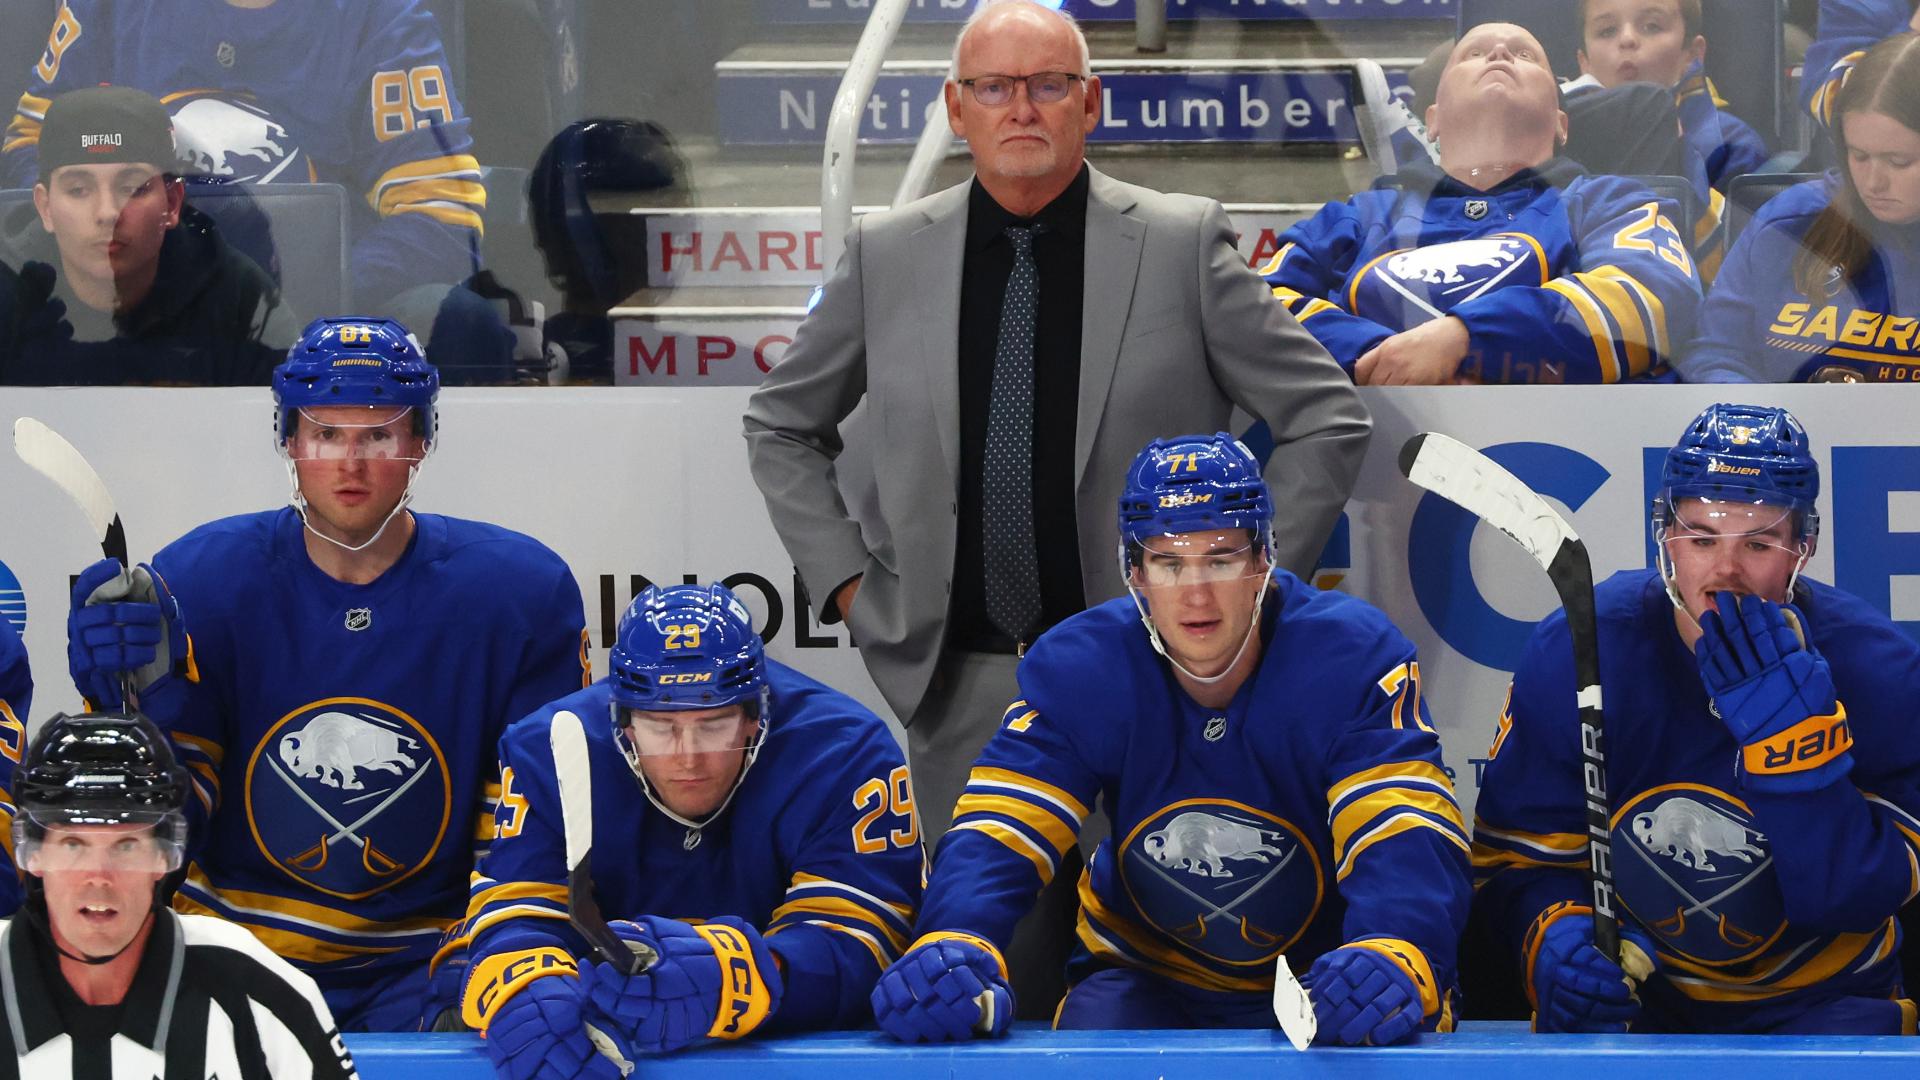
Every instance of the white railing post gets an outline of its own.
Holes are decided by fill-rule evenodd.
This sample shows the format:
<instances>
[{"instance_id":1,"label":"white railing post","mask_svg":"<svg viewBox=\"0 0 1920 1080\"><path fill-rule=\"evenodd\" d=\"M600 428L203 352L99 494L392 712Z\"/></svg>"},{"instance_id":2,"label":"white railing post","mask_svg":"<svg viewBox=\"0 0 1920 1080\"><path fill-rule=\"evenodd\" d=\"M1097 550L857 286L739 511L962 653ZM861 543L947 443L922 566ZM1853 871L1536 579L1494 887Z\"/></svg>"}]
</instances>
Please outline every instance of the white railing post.
<instances>
[{"instance_id":1,"label":"white railing post","mask_svg":"<svg viewBox=\"0 0 1920 1080\"><path fill-rule=\"evenodd\" d=\"M860 37L832 105L823 154L821 190L823 276L830 276L836 267L852 222L853 189L852 185L861 114L871 94L883 61L904 19L909 0L877 0Z\"/></svg>"}]
</instances>

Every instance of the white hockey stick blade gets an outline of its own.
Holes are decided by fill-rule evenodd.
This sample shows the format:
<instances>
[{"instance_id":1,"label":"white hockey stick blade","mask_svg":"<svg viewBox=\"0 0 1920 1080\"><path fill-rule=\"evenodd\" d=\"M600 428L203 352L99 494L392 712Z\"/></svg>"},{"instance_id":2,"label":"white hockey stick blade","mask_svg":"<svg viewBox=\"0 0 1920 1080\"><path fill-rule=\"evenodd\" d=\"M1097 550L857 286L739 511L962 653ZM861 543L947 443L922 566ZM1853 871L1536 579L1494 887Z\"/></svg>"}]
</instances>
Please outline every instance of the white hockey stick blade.
<instances>
[{"instance_id":1,"label":"white hockey stick blade","mask_svg":"<svg viewBox=\"0 0 1920 1080\"><path fill-rule=\"evenodd\" d=\"M1274 1014L1288 1040L1297 1051L1306 1051L1317 1033L1317 1022L1308 992L1299 982L1290 969L1286 958L1283 954L1277 960L1274 982L1273 1005Z\"/></svg>"},{"instance_id":2,"label":"white hockey stick blade","mask_svg":"<svg viewBox=\"0 0 1920 1080\"><path fill-rule=\"evenodd\" d=\"M1410 481L1471 512L1518 542L1541 567L1549 568L1565 541L1579 539L1564 517L1516 477L1473 448L1442 434L1430 432L1413 436L1402 448L1399 460L1401 471Z\"/></svg>"},{"instance_id":3,"label":"white hockey stick blade","mask_svg":"<svg viewBox=\"0 0 1920 1080\"><path fill-rule=\"evenodd\" d=\"M81 508L107 556L127 564L127 550L124 531L107 487L96 471L70 442L42 422L32 417L19 417L14 424L14 445L16 453L24 463L60 488Z\"/></svg>"},{"instance_id":4,"label":"white hockey stick blade","mask_svg":"<svg viewBox=\"0 0 1920 1080\"><path fill-rule=\"evenodd\" d=\"M598 908L591 881L591 855L593 846L592 785L587 740L580 718L568 710L557 711L551 720L549 737L561 810L568 879L568 905L571 924L605 961L624 967L629 974L640 974L658 960L657 954L643 942L619 938L609 926Z\"/></svg>"}]
</instances>

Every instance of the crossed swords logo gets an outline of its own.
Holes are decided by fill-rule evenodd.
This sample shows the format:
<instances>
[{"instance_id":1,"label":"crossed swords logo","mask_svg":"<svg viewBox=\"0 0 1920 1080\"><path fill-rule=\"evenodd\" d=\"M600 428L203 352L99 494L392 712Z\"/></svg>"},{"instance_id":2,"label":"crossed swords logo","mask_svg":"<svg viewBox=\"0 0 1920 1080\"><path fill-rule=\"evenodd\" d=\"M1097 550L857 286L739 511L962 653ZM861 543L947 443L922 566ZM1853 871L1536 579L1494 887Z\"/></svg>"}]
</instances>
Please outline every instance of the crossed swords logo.
<instances>
[{"instance_id":1,"label":"crossed swords logo","mask_svg":"<svg viewBox=\"0 0 1920 1080\"><path fill-rule=\"evenodd\" d=\"M1149 856L1137 849L1130 849L1128 854L1158 878L1208 910L1191 924L1194 931L1190 936L1197 939L1205 935L1207 924L1217 919L1226 919L1237 926L1246 920L1234 911L1256 894L1291 862L1300 850L1300 845L1296 844L1246 890L1224 905L1218 904L1186 886ZM1278 944L1279 936L1269 934L1247 922L1247 928ZM1182 927L1181 932L1186 937L1186 928Z\"/></svg>"},{"instance_id":2,"label":"crossed swords logo","mask_svg":"<svg viewBox=\"0 0 1920 1080\"><path fill-rule=\"evenodd\" d=\"M321 838L317 844L287 860L291 865L308 873L316 873L326 866L332 846L342 840L351 840L360 847L363 868L376 877L388 877L405 869L404 865L379 851L370 840L361 834L361 830L400 798L430 770L424 767L418 769L369 811L349 824L344 824L304 790L279 762L267 754L266 759L274 772L295 795L336 831Z\"/></svg>"}]
</instances>

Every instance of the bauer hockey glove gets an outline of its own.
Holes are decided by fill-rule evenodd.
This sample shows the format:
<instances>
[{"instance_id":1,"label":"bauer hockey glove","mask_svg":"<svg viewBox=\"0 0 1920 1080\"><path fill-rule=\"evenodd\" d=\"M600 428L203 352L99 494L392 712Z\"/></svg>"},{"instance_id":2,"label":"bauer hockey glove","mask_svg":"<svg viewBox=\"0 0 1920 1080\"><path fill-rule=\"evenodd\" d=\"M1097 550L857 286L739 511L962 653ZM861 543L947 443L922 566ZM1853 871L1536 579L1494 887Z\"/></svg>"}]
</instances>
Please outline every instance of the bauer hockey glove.
<instances>
[{"instance_id":1,"label":"bauer hockey glove","mask_svg":"<svg viewBox=\"0 0 1920 1080\"><path fill-rule=\"evenodd\" d=\"M123 700L122 681L123 674L138 695L161 692L178 664L188 664L190 651L178 604L159 575L144 563L127 572L115 559L102 559L87 567L75 581L68 623L70 673L79 692L99 708L131 707Z\"/></svg>"},{"instance_id":2,"label":"bauer hockey glove","mask_svg":"<svg viewBox=\"0 0 1920 1080\"><path fill-rule=\"evenodd\" d=\"M951 934L925 937L881 974L870 999L878 1026L898 1040L911 1043L966 1040L978 1034L996 1037L1005 1034L1013 1017L1014 1003L1003 958L981 939Z\"/></svg>"},{"instance_id":3,"label":"bauer hockey glove","mask_svg":"<svg viewBox=\"0 0 1920 1080\"><path fill-rule=\"evenodd\" d=\"M1838 704L1829 665L1810 643L1802 640L1804 621L1797 609L1757 597L1721 592L1716 595L1716 608L1699 619L1702 635L1694 647L1703 681L1722 720L1742 748L1740 757L1742 784L1750 789L1784 793L1817 790L1850 773L1852 740L1843 708Z\"/></svg>"},{"instance_id":4,"label":"bauer hockey glove","mask_svg":"<svg viewBox=\"0 0 1920 1080\"><path fill-rule=\"evenodd\" d=\"M1636 987L1657 970L1653 942L1644 932L1623 922L1619 927L1621 962L1617 964L1605 958L1593 944L1593 920L1589 909L1568 904L1559 915L1550 908L1543 925L1534 931L1537 951L1530 974L1530 986L1536 1003L1535 1030L1544 1033L1591 1033L1624 1032L1641 1010Z\"/></svg>"},{"instance_id":5,"label":"bauer hockey glove","mask_svg":"<svg viewBox=\"0 0 1920 1080\"><path fill-rule=\"evenodd\" d=\"M1372 947L1349 945L1328 951L1316 959L1302 979L1314 1008L1318 1042L1345 1045L1388 1045L1410 1037L1419 1029L1425 1017L1421 989L1403 967Z\"/></svg>"},{"instance_id":6,"label":"bauer hockey glove","mask_svg":"<svg viewBox=\"0 0 1920 1080\"><path fill-rule=\"evenodd\" d=\"M738 1039L752 1032L777 1010L783 993L783 980L776 961L759 933L737 917L721 917L696 925L651 915L610 924L620 938L645 941L660 957L645 973L630 975L606 962L595 963L583 976L591 1002L589 1020L642 1052L674 1051L705 1038Z\"/></svg>"},{"instance_id":7,"label":"bauer hockey glove","mask_svg":"<svg viewBox=\"0 0 1920 1080\"><path fill-rule=\"evenodd\" d=\"M496 1008L486 1029L486 1045L498 1076L507 1080L620 1080L632 1071L630 1060L616 1063L609 1049L629 1060L631 1055L611 1046L605 1036L596 1041L586 1024L587 1001L581 979L570 972L543 975L525 982Z\"/></svg>"}]
</instances>

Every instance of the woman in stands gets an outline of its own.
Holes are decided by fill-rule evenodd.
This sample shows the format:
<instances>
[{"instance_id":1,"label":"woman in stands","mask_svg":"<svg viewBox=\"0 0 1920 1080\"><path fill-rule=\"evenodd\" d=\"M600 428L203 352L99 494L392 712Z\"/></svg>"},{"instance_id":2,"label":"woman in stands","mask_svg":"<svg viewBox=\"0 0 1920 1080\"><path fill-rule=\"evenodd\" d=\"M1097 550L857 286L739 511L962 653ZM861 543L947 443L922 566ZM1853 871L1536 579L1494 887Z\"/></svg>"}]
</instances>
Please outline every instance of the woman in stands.
<instances>
[{"instance_id":1,"label":"woman in stands","mask_svg":"<svg viewBox=\"0 0 1920 1080\"><path fill-rule=\"evenodd\" d=\"M1841 165L1821 179L1794 186L1764 205L1735 243L1700 314L1698 336L1677 368L1686 381L1796 381L1895 382L1920 381L1920 206L1920 33L1907 32L1876 45L1857 63L1836 98L1832 131Z\"/></svg>"}]
</instances>

